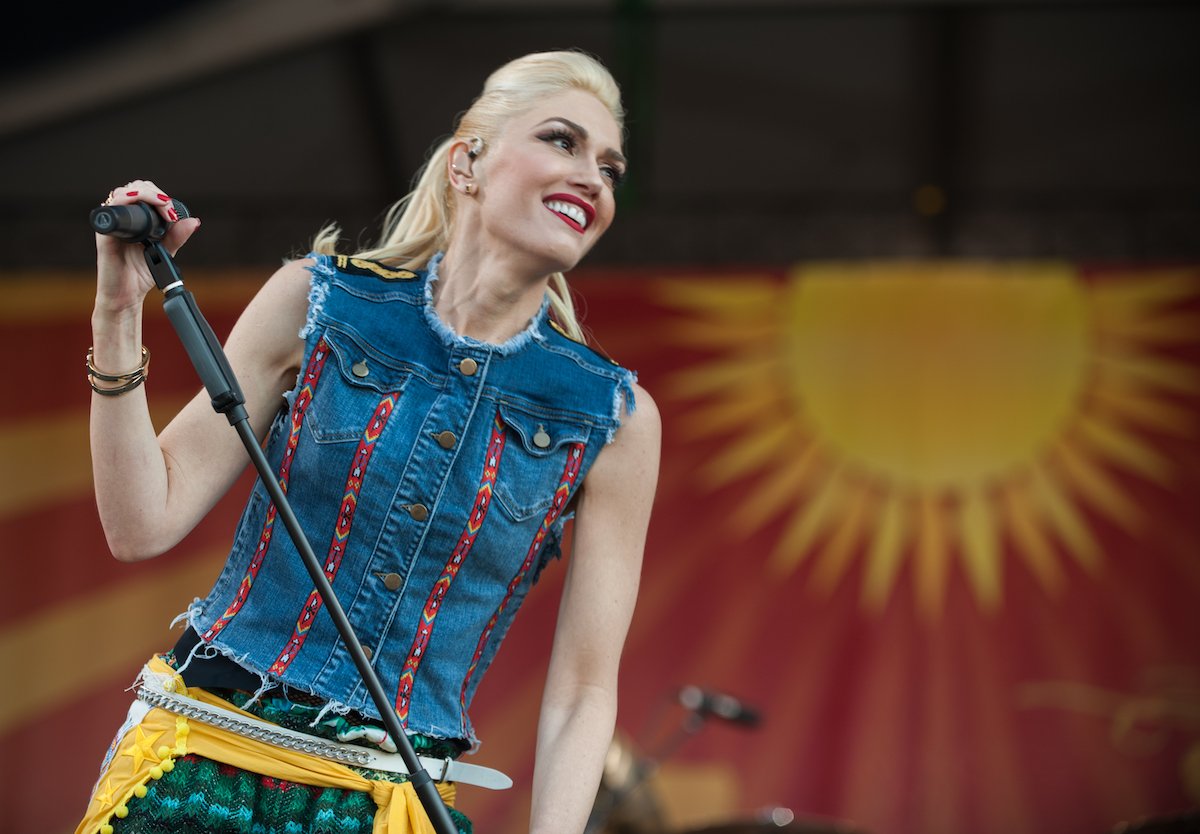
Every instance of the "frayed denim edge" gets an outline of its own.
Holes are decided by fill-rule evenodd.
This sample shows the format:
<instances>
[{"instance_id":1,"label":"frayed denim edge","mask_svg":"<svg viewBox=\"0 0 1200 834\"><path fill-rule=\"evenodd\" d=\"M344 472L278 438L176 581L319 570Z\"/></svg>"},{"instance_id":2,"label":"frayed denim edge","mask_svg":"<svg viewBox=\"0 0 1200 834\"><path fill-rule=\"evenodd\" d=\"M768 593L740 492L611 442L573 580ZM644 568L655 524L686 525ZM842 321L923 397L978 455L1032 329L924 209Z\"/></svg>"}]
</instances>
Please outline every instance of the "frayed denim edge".
<instances>
[{"instance_id":1,"label":"frayed denim edge","mask_svg":"<svg viewBox=\"0 0 1200 834\"><path fill-rule=\"evenodd\" d=\"M427 274L424 289L424 305L423 310L427 323L445 344L452 347L458 345L485 349L499 356L512 355L526 347L533 341L543 342L545 338L540 329L542 323L547 317L550 301L548 294L544 295L540 308L524 330L501 344L494 344L459 335L445 322L438 316L433 304L432 291L433 285L439 278L437 269L445 253L439 251L431 258L426 267Z\"/></svg>"},{"instance_id":2,"label":"frayed denim edge","mask_svg":"<svg viewBox=\"0 0 1200 834\"><path fill-rule=\"evenodd\" d=\"M269 691L277 685L283 686L285 693L289 689L296 689L310 695L316 695L303 687L295 687L274 679L264 672L256 669L248 663L248 653L239 655L229 648L201 640L193 648L184 662L176 669L176 673L181 675L197 655L210 658L220 655L228 657L240 666L260 678L260 685L241 709L247 709L255 704ZM192 605L173 620L172 627L183 620L200 635L205 631L199 626L198 621L203 612L201 600L196 598ZM310 726L315 726L326 715L331 712L343 716L354 709L350 706L328 699L319 713Z\"/></svg>"},{"instance_id":3,"label":"frayed denim edge","mask_svg":"<svg viewBox=\"0 0 1200 834\"><path fill-rule=\"evenodd\" d=\"M317 318L323 310L329 291L328 279L335 273L327 256L311 253L307 256L315 259L316 263L308 268L312 278L308 299L308 306L305 323L299 332L299 338L306 339L314 332L317 322Z\"/></svg>"},{"instance_id":4,"label":"frayed denim edge","mask_svg":"<svg viewBox=\"0 0 1200 834\"><path fill-rule=\"evenodd\" d=\"M612 415L615 425L608 429L606 437L606 445L612 442L617 431L620 427L623 407L626 414L633 414L636 410L636 399L633 386L637 381L637 373L623 368L622 373L613 395Z\"/></svg>"}]
</instances>

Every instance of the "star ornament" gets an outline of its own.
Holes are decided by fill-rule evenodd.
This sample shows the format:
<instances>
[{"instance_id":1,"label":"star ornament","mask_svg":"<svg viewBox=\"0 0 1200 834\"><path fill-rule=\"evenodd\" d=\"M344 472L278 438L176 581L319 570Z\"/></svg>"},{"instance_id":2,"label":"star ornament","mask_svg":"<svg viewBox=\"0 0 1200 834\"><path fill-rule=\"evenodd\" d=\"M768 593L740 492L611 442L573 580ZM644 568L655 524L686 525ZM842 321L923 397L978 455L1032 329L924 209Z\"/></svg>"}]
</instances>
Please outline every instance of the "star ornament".
<instances>
[{"instance_id":1,"label":"star ornament","mask_svg":"<svg viewBox=\"0 0 1200 834\"><path fill-rule=\"evenodd\" d=\"M130 756L133 760L133 764L135 771L140 769L144 761L148 761L152 763L157 763L161 761L155 752L155 743L166 732L162 730L148 734L140 724L135 730L135 735L128 746L121 751L121 755Z\"/></svg>"}]
</instances>

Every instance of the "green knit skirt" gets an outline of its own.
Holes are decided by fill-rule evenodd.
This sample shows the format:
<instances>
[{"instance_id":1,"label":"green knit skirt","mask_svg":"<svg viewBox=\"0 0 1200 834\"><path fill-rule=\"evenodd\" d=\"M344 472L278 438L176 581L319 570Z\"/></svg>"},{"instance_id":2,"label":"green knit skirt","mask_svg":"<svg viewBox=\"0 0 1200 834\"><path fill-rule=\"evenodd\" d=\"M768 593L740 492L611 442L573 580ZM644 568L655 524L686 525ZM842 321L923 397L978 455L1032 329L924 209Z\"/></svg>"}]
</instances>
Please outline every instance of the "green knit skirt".
<instances>
[{"instance_id":1,"label":"green knit skirt","mask_svg":"<svg viewBox=\"0 0 1200 834\"><path fill-rule=\"evenodd\" d=\"M308 785L272 778L189 753L175 760L174 769L147 784L144 796L130 800L126 818L112 818L113 834L369 834L372 830L376 807L369 794L360 791ZM314 724L319 707L295 702L283 696L269 696L248 705L250 694L234 690L210 690L233 704L275 724L331 740L372 745L385 732L377 724L335 715ZM417 754L440 758L460 752L447 742L416 735L409 738ZM366 778L381 781L406 782L404 775L352 767ZM461 834L472 834L472 822L457 810L448 809Z\"/></svg>"}]
</instances>

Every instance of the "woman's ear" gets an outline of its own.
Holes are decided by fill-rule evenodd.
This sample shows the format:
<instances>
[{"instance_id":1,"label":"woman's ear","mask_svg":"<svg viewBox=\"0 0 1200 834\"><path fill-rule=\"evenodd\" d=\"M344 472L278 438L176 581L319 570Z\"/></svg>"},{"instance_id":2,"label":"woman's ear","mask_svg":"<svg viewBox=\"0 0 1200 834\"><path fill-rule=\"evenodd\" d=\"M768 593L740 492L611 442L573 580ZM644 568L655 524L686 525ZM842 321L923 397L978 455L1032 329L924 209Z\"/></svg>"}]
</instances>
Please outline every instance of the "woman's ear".
<instances>
[{"instance_id":1,"label":"woman's ear","mask_svg":"<svg viewBox=\"0 0 1200 834\"><path fill-rule=\"evenodd\" d=\"M474 184L474 166L479 152L476 147L483 144L478 138L461 138L455 140L451 145L449 151L449 161L450 165L449 180L453 188L468 193L467 186Z\"/></svg>"}]
</instances>

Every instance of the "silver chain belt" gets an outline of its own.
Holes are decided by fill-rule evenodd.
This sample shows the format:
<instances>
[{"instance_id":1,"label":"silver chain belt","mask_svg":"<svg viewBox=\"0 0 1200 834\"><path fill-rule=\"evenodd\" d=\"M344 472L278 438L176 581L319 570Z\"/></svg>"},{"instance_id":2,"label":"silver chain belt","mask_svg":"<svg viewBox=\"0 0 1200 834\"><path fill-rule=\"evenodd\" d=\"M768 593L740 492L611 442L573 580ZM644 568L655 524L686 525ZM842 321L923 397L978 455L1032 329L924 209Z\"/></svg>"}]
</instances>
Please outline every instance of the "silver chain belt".
<instances>
[{"instance_id":1,"label":"silver chain belt","mask_svg":"<svg viewBox=\"0 0 1200 834\"><path fill-rule=\"evenodd\" d=\"M348 750L341 746L312 737L296 738L289 734L257 723L234 713L230 713L194 700L140 686L137 691L138 699L161 709L267 744L340 762L365 767L371 763L371 754L365 750Z\"/></svg>"},{"instance_id":2,"label":"silver chain belt","mask_svg":"<svg viewBox=\"0 0 1200 834\"><path fill-rule=\"evenodd\" d=\"M408 775L410 771L401 756L359 746L321 739L175 693L171 689L174 685L173 677L146 668L136 688L136 697L147 704L246 738L277 747L316 756L343 764ZM504 789L512 786L511 778L494 769L460 762L450 758L438 759L420 756L419 762L435 781L450 781L471 784L491 789Z\"/></svg>"}]
</instances>

